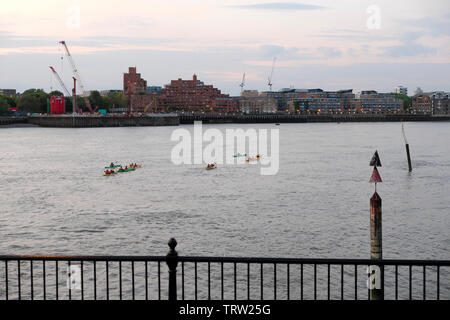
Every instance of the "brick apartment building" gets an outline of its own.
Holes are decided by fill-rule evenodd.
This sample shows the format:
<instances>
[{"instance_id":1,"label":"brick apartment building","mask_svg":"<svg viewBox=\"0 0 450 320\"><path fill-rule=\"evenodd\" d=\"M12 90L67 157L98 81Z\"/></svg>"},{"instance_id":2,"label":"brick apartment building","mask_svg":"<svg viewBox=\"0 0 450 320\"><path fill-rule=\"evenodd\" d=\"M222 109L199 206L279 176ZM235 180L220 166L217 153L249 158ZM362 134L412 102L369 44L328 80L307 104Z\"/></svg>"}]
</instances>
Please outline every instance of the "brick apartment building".
<instances>
[{"instance_id":1,"label":"brick apartment building","mask_svg":"<svg viewBox=\"0 0 450 320\"><path fill-rule=\"evenodd\" d=\"M183 80L180 78L177 80L172 80L170 84L165 86L161 94L158 98L158 108L164 112L217 112L221 113L238 112L238 102L226 94L222 94L220 90L210 85L205 85L202 81L198 80L196 75L194 74L192 80Z\"/></svg>"},{"instance_id":2,"label":"brick apartment building","mask_svg":"<svg viewBox=\"0 0 450 320\"><path fill-rule=\"evenodd\" d=\"M129 67L128 73L124 73L123 78L123 94L128 97L130 93L129 103L131 103L131 108L132 112L149 112L156 112L156 107L155 98L157 98L158 94L154 92L147 92L147 81L141 77L141 73L137 73L136 67Z\"/></svg>"},{"instance_id":3,"label":"brick apartment building","mask_svg":"<svg viewBox=\"0 0 450 320\"><path fill-rule=\"evenodd\" d=\"M415 114L432 114L432 101L429 95L424 94L420 94L415 96L412 98L412 113Z\"/></svg>"}]
</instances>

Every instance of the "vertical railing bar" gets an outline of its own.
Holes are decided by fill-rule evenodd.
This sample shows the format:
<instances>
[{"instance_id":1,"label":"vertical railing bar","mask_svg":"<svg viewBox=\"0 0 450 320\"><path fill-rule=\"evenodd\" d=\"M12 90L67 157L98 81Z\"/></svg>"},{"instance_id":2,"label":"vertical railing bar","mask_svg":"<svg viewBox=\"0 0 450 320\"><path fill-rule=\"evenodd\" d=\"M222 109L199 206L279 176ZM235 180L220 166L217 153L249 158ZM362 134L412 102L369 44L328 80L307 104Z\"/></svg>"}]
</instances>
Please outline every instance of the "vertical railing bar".
<instances>
[{"instance_id":1,"label":"vertical railing bar","mask_svg":"<svg viewBox=\"0 0 450 320\"><path fill-rule=\"evenodd\" d=\"M398 265L395 265L395 300L398 300Z\"/></svg>"},{"instance_id":2,"label":"vertical railing bar","mask_svg":"<svg viewBox=\"0 0 450 320\"><path fill-rule=\"evenodd\" d=\"M330 300L330 264L328 264L327 269L327 299Z\"/></svg>"},{"instance_id":3,"label":"vertical railing bar","mask_svg":"<svg viewBox=\"0 0 450 320\"><path fill-rule=\"evenodd\" d=\"M158 300L161 300L161 274L160 261L158 261Z\"/></svg>"},{"instance_id":4,"label":"vertical railing bar","mask_svg":"<svg viewBox=\"0 0 450 320\"><path fill-rule=\"evenodd\" d=\"M45 262L47 261L43 260L43 299L46 300L46 273Z\"/></svg>"},{"instance_id":5,"label":"vertical railing bar","mask_svg":"<svg viewBox=\"0 0 450 320\"><path fill-rule=\"evenodd\" d=\"M263 287L264 289L263 280L263 263L261 263L260 266L260 282L261 282L260 286L260 290L261 300L263 300Z\"/></svg>"},{"instance_id":6,"label":"vertical railing bar","mask_svg":"<svg viewBox=\"0 0 450 320\"><path fill-rule=\"evenodd\" d=\"M55 282L56 292L56 300L59 300L59 279L58 279L59 277L58 272L59 274L58 264L58 260L55 260L55 273L56 271L55 278L56 278L55 280L56 284Z\"/></svg>"},{"instance_id":7,"label":"vertical railing bar","mask_svg":"<svg viewBox=\"0 0 450 320\"><path fill-rule=\"evenodd\" d=\"M195 280L194 278L195 282L194 280L195 292L195 300L197 300L197 293L198 295L197 290L197 261L194 262L195 270Z\"/></svg>"},{"instance_id":8,"label":"vertical railing bar","mask_svg":"<svg viewBox=\"0 0 450 320\"><path fill-rule=\"evenodd\" d=\"M438 264L437 269L437 300L440 300L440 267Z\"/></svg>"},{"instance_id":9,"label":"vertical railing bar","mask_svg":"<svg viewBox=\"0 0 450 320\"><path fill-rule=\"evenodd\" d=\"M341 300L344 300L344 264L341 264Z\"/></svg>"},{"instance_id":10,"label":"vertical railing bar","mask_svg":"<svg viewBox=\"0 0 450 320\"><path fill-rule=\"evenodd\" d=\"M185 298L184 280L184 261L182 261L182 300L186 299Z\"/></svg>"},{"instance_id":11,"label":"vertical railing bar","mask_svg":"<svg viewBox=\"0 0 450 320\"><path fill-rule=\"evenodd\" d=\"M412 265L409 265L409 300L412 300Z\"/></svg>"},{"instance_id":12,"label":"vertical railing bar","mask_svg":"<svg viewBox=\"0 0 450 320\"><path fill-rule=\"evenodd\" d=\"M30 280L31 290L30 292L31 300L34 300L34 294L33 290L34 292L33 283L33 260L30 260Z\"/></svg>"},{"instance_id":13,"label":"vertical railing bar","mask_svg":"<svg viewBox=\"0 0 450 320\"><path fill-rule=\"evenodd\" d=\"M423 265L423 300L426 300L426 265Z\"/></svg>"},{"instance_id":14,"label":"vertical railing bar","mask_svg":"<svg viewBox=\"0 0 450 320\"><path fill-rule=\"evenodd\" d=\"M303 262L300 266L300 279L301 283L300 294L300 300L303 300Z\"/></svg>"},{"instance_id":15,"label":"vertical railing bar","mask_svg":"<svg viewBox=\"0 0 450 320\"><path fill-rule=\"evenodd\" d=\"M148 261L145 261L145 300L148 300Z\"/></svg>"},{"instance_id":16,"label":"vertical railing bar","mask_svg":"<svg viewBox=\"0 0 450 320\"><path fill-rule=\"evenodd\" d=\"M317 300L317 264L314 264L314 300Z\"/></svg>"},{"instance_id":17,"label":"vertical railing bar","mask_svg":"<svg viewBox=\"0 0 450 320\"><path fill-rule=\"evenodd\" d=\"M247 300L250 300L250 263L247 263Z\"/></svg>"},{"instance_id":18,"label":"vertical railing bar","mask_svg":"<svg viewBox=\"0 0 450 320\"><path fill-rule=\"evenodd\" d=\"M119 261L119 299L122 300L122 261Z\"/></svg>"},{"instance_id":19,"label":"vertical railing bar","mask_svg":"<svg viewBox=\"0 0 450 320\"><path fill-rule=\"evenodd\" d=\"M357 264L354 265L355 271L355 300L359 299L357 297Z\"/></svg>"},{"instance_id":20,"label":"vertical railing bar","mask_svg":"<svg viewBox=\"0 0 450 320\"><path fill-rule=\"evenodd\" d=\"M81 275L81 300L84 300L84 265L82 260L80 261Z\"/></svg>"},{"instance_id":21,"label":"vertical railing bar","mask_svg":"<svg viewBox=\"0 0 450 320\"><path fill-rule=\"evenodd\" d=\"M132 273L132 300L135 300L135 280L134 265L134 261L131 261Z\"/></svg>"},{"instance_id":22,"label":"vertical railing bar","mask_svg":"<svg viewBox=\"0 0 450 320\"><path fill-rule=\"evenodd\" d=\"M109 300L109 261L105 261L106 263L106 300Z\"/></svg>"},{"instance_id":23,"label":"vertical railing bar","mask_svg":"<svg viewBox=\"0 0 450 320\"><path fill-rule=\"evenodd\" d=\"M71 284L72 286L71 277L71 272L70 268L71 266L71 262L69 259L68 263L69 279L69 300L71 300ZM43 261L44 263L44 301L45 299L45 261Z\"/></svg>"},{"instance_id":24,"label":"vertical railing bar","mask_svg":"<svg viewBox=\"0 0 450 320\"><path fill-rule=\"evenodd\" d=\"M94 300L97 300L97 277L96 266L96 262L94 259L94 266L93 264L94 270Z\"/></svg>"},{"instance_id":25,"label":"vertical railing bar","mask_svg":"<svg viewBox=\"0 0 450 320\"><path fill-rule=\"evenodd\" d=\"M277 300L277 282L276 284L277 278L277 265L278 264L274 263L274 300Z\"/></svg>"},{"instance_id":26,"label":"vertical railing bar","mask_svg":"<svg viewBox=\"0 0 450 320\"><path fill-rule=\"evenodd\" d=\"M234 264L234 300L237 300L237 279L236 279L237 277L236 272L237 274L236 269L237 269L236 265L236 261Z\"/></svg>"},{"instance_id":27,"label":"vertical railing bar","mask_svg":"<svg viewBox=\"0 0 450 320\"><path fill-rule=\"evenodd\" d=\"M210 263L208 260L208 300L211 300L211 291L210 276Z\"/></svg>"},{"instance_id":28,"label":"vertical railing bar","mask_svg":"<svg viewBox=\"0 0 450 320\"><path fill-rule=\"evenodd\" d=\"M221 299L224 300L224 264L225 263L221 262Z\"/></svg>"},{"instance_id":29,"label":"vertical railing bar","mask_svg":"<svg viewBox=\"0 0 450 320\"><path fill-rule=\"evenodd\" d=\"M287 263L287 300L290 300L290 265L291 264Z\"/></svg>"},{"instance_id":30,"label":"vertical railing bar","mask_svg":"<svg viewBox=\"0 0 450 320\"><path fill-rule=\"evenodd\" d=\"M9 295L8 288L9 290L8 279L8 262L9 261L5 260L5 291L6 297L5 297L6 299L4 300L9 300Z\"/></svg>"},{"instance_id":31,"label":"vertical railing bar","mask_svg":"<svg viewBox=\"0 0 450 320\"><path fill-rule=\"evenodd\" d=\"M370 301L371 300L370 293L370 289L368 285L368 291L367 289L368 293L368 300ZM370 265L366 266L368 267L368 272L372 272L371 271ZM370 279L366 280L369 281L370 281ZM369 276L370 278L370 275Z\"/></svg>"},{"instance_id":32,"label":"vertical railing bar","mask_svg":"<svg viewBox=\"0 0 450 320\"><path fill-rule=\"evenodd\" d=\"M18 300L21 300L21 275L20 264L20 260L16 261L18 262Z\"/></svg>"}]
</instances>

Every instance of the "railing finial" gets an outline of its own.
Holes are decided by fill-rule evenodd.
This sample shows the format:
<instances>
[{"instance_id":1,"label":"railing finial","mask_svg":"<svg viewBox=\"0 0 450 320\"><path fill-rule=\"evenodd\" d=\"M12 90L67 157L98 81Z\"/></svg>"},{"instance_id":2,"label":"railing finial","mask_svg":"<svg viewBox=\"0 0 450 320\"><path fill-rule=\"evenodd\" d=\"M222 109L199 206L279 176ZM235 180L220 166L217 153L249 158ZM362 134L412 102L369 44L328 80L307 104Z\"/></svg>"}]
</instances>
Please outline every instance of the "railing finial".
<instances>
[{"instance_id":1,"label":"railing finial","mask_svg":"<svg viewBox=\"0 0 450 320\"><path fill-rule=\"evenodd\" d=\"M169 274L168 295L168 300L173 301L177 300L177 293L176 274L177 270L176 270L178 262L178 254L175 248L177 246L177 242L175 238L171 238L168 242L170 249L166 257L166 262L168 266L169 270Z\"/></svg>"},{"instance_id":2,"label":"railing finial","mask_svg":"<svg viewBox=\"0 0 450 320\"><path fill-rule=\"evenodd\" d=\"M175 238L170 238L168 244L171 250L170 250L171 252L174 251L176 246L177 246L177 242Z\"/></svg>"}]
</instances>

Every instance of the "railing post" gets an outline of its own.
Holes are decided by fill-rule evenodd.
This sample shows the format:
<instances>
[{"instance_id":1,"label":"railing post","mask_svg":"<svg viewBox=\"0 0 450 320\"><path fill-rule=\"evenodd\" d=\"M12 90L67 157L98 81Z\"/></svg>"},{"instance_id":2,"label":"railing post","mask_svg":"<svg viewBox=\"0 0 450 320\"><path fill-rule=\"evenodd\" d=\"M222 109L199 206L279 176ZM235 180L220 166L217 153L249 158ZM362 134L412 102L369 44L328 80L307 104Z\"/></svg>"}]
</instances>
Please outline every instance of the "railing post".
<instances>
[{"instance_id":1,"label":"railing post","mask_svg":"<svg viewBox=\"0 0 450 320\"><path fill-rule=\"evenodd\" d=\"M176 301L177 299L177 293L176 274L177 270L176 270L178 262L178 254L175 248L177 246L177 242L175 238L171 238L168 243L170 249L166 256L166 262L168 266L169 270L169 274L168 295L168 300L171 301Z\"/></svg>"}]
</instances>

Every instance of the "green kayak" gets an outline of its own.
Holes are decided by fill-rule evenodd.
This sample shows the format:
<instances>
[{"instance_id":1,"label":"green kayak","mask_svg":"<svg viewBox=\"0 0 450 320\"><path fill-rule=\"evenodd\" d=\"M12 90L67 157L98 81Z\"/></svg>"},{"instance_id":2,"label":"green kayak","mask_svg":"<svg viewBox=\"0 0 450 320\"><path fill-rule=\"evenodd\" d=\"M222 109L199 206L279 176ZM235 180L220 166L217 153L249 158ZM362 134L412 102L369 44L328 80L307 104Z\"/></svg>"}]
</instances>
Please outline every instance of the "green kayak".
<instances>
[{"instance_id":1,"label":"green kayak","mask_svg":"<svg viewBox=\"0 0 450 320\"><path fill-rule=\"evenodd\" d=\"M233 155L233 157L245 157L248 155L246 154L235 154L237 155Z\"/></svg>"}]
</instances>

